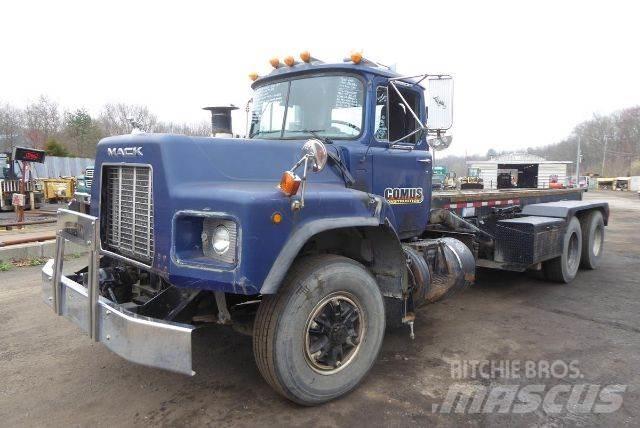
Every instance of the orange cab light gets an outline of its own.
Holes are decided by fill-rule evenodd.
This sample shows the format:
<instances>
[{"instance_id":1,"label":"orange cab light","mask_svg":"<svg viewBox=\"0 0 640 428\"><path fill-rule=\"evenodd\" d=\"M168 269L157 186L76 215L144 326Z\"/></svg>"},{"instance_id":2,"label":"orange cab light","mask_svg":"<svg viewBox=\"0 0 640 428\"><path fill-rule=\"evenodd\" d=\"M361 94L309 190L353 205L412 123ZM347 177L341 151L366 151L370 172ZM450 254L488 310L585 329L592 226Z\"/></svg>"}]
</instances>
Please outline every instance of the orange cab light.
<instances>
[{"instance_id":1,"label":"orange cab light","mask_svg":"<svg viewBox=\"0 0 640 428\"><path fill-rule=\"evenodd\" d=\"M305 50L306 51L301 52L300 55L299 54L301 60L306 63L309 63L311 59L311 55L310 52Z\"/></svg>"},{"instance_id":2,"label":"orange cab light","mask_svg":"<svg viewBox=\"0 0 640 428\"><path fill-rule=\"evenodd\" d=\"M292 56L288 56L284 58L284 62L287 66L292 67L295 63L294 57Z\"/></svg>"},{"instance_id":3,"label":"orange cab light","mask_svg":"<svg viewBox=\"0 0 640 428\"><path fill-rule=\"evenodd\" d=\"M271 219L274 224L278 224L281 223L283 218L281 213L277 212L274 212L272 215Z\"/></svg>"},{"instance_id":4,"label":"orange cab light","mask_svg":"<svg viewBox=\"0 0 640 428\"><path fill-rule=\"evenodd\" d=\"M292 196L296 194L299 188L301 183L301 179L297 175L290 171L285 171L282 176L279 186L279 188L284 194L288 196Z\"/></svg>"},{"instance_id":5,"label":"orange cab light","mask_svg":"<svg viewBox=\"0 0 640 428\"><path fill-rule=\"evenodd\" d=\"M250 72L248 76L252 81L256 81L259 77L258 73L254 72Z\"/></svg>"},{"instance_id":6,"label":"orange cab light","mask_svg":"<svg viewBox=\"0 0 640 428\"><path fill-rule=\"evenodd\" d=\"M362 53L360 52L352 52L350 56L351 61L355 63L355 64L359 64L362 60Z\"/></svg>"},{"instance_id":7,"label":"orange cab light","mask_svg":"<svg viewBox=\"0 0 640 428\"><path fill-rule=\"evenodd\" d=\"M277 69L278 68L279 68L281 64L280 63L279 59L276 57L274 57L269 60L269 61L272 67Z\"/></svg>"}]
</instances>

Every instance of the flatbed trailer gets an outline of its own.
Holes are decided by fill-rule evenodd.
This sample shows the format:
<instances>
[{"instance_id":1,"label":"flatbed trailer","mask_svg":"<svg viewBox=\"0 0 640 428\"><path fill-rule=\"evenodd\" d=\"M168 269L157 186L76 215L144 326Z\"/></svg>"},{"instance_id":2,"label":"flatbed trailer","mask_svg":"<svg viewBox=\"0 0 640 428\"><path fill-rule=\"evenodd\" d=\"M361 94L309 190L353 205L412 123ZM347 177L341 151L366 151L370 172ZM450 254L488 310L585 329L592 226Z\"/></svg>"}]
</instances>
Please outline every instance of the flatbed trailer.
<instances>
[{"instance_id":1,"label":"flatbed trailer","mask_svg":"<svg viewBox=\"0 0 640 428\"><path fill-rule=\"evenodd\" d=\"M432 208L442 208L451 210L464 217L471 217L491 211L492 207L521 206L537 203L543 203L564 200L582 200L583 189L514 189L494 190L471 189L467 190L434 191L432 195Z\"/></svg>"},{"instance_id":2,"label":"flatbed trailer","mask_svg":"<svg viewBox=\"0 0 640 428\"><path fill-rule=\"evenodd\" d=\"M435 238L448 235L465 243L474 254L477 266L511 271L544 270L548 279L568 283L575 275L574 269L567 273L567 264L580 263L585 267L595 266L600 257L603 237L603 228L608 222L609 211L606 202L582 202L584 189L507 189L503 190L465 190L432 192L432 221L425 236ZM566 236L570 236L575 223L579 224L578 232L581 236L582 260L570 260L572 242L567 242Z\"/></svg>"}]
</instances>

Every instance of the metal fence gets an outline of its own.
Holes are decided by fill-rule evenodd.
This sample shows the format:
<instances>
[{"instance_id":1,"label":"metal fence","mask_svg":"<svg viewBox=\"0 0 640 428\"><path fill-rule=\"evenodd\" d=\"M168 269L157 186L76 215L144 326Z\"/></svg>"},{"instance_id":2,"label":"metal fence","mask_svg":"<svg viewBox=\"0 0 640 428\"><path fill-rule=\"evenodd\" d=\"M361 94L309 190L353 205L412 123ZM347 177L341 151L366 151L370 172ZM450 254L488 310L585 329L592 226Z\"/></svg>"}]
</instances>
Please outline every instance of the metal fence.
<instances>
[{"instance_id":1,"label":"metal fence","mask_svg":"<svg viewBox=\"0 0 640 428\"><path fill-rule=\"evenodd\" d=\"M94 165L95 160L90 158L66 157L61 157L47 156L43 164L32 163L31 166L33 178L53 178L83 175L86 168Z\"/></svg>"}]
</instances>

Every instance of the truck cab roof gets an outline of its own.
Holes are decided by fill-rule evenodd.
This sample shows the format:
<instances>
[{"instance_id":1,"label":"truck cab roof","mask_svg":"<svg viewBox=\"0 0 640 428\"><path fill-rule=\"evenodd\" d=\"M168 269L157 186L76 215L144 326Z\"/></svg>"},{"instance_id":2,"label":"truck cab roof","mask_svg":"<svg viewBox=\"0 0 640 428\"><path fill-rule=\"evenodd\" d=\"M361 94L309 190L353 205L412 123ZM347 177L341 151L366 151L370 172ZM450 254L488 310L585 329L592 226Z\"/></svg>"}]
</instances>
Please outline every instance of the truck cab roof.
<instances>
[{"instance_id":1,"label":"truck cab roof","mask_svg":"<svg viewBox=\"0 0 640 428\"><path fill-rule=\"evenodd\" d=\"M303 62L294 64L293 66L281 65L277 68L274 68L270 73L255 80L251 86L254 89L266 83L279 80L306 74L312 74L324 72L338 72L364 74L368 74L388 78L395 78L402 77L402 75L386 67L377 65L369 61L364 61L358 64L349 61L334 63L325 63L321 61L312 61L308 63ZM414 84L414 82L407 78L406 83ZM421 84L420 87L424 88Z\"/></svg>"}]
</instances>

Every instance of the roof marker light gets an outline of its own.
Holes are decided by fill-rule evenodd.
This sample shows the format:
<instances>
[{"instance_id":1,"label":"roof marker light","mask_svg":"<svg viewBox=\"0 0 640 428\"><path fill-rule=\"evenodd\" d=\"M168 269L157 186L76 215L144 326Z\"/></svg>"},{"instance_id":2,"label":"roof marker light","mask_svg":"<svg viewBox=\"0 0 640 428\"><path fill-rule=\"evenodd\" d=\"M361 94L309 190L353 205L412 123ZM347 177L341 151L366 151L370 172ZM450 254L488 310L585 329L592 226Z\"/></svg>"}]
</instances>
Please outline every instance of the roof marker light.
<instances>
[{"instance_id":1,"label":"roof marker light","mask_svg":"<svg viewBox=\"0 0 640 428\"><path fill-rule=\"evenodd\" d=\"M287 66L291 67L295 65L295 60L293 56L288 56L284 58L284 62Z\"/></svg>"},{"instance_id":2,"label":"roof marker light","mask_svg":"<svg viewBox=\"0 0 640 428\"><path fill-rule=\"evenodd\" d=\"M300 53L300 58L303 62L308 63L311 61L311 55L309 51L305 50Z\"/></svg>"},{"instance_id":3,"label":"roof marker light","mask_svg":"<svg viewBox=\"0 0 640 428\"><path fill-rule=\"evenodd\" d=\"M358 64L363 60L362 52L359 52L355 51L350 54L350 58L353 63Z\"/></svg>"},{"instance_id":4,"label":"roof marker light","mask_svg":"<svg viewBox=\"0 0 640 428\"><path fill-rule=\"evenodd\" d=\"M281 65L280 60L276 57L274 57L269 60L269 61L272 67L275 69L279 68Z\"/></svg>"},{"instance_id":5,"label":"roof marker light","mask_svg":"<svg viewBox=\"0 0 640 428\"><path fill-rule=\"evenodd\" d=\"M258 73L254 72L252 72L248 74L248 76L252 81L256 81L259 77Z\"/></svg>"}]
</instances>

